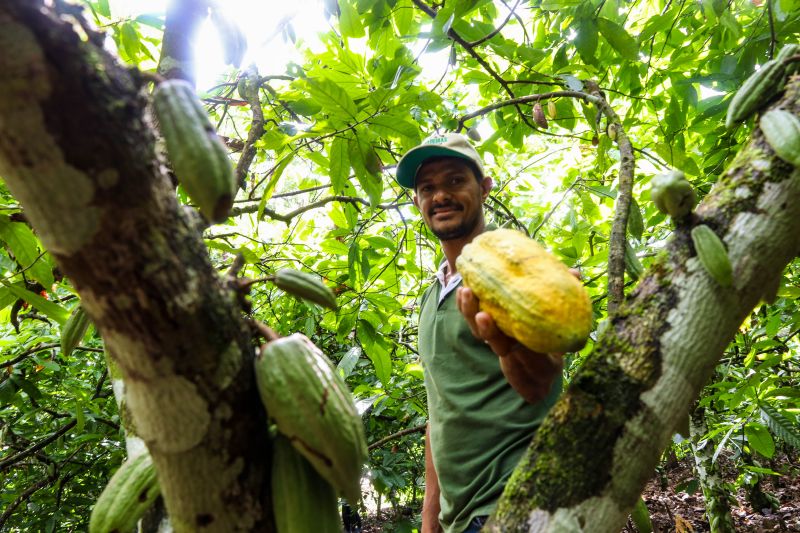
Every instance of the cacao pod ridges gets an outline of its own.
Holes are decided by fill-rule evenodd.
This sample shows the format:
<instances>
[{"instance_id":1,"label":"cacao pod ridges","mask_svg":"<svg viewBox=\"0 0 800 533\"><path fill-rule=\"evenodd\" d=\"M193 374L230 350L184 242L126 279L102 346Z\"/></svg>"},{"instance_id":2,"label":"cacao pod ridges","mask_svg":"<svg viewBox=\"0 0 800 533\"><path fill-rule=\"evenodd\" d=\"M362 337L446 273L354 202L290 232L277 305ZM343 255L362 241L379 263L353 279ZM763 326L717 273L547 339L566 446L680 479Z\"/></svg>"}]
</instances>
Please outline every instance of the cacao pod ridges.
<instances>
[{"instance_id":1,"label":"cacao pod ridges","mask_svg":"<svg viewBox=\"0 0 800 533\"><path fill-rule=\"evenodd\" d=\"M90 517L89 533L101 533L124 532L133 530L137 522L152 505L160 493L160 487L150 453L145 452L124 462L111 478L96 502Z\"/></svg>"},{"instance_id":2,"label":"cacao pod ridges","mask_svg":"<svg viewBox=\"0 0 800 533\"><path fill-rule=\"evenodd\" d=\"M278 435L273 442L272 475L271 479L273 510L278 533L341 533L341 527L335 490L291 444L287 438Z\"/></svg>"},{"instance_id":3,"label":"cacao pod ridges","mask_svg":"<svg viewBox=\"0 0 800 533\"><path fill-rule=\"evenodd\" d=\"M165 80L157 86L153 96L154 108L165 143L167 153L175 175L189 197L198 207L201 213L213 222L224 221L232 206L238 186L231 161L224 144L218 136L192 86L188 82L177 80Z\"/></svg>"},{"instance_id":4,"label":"cacao pod ridges","mask_svg":"<svg viewBox=\"0 0 800 533\"><path fill-rule=\"evenodd\" d=\"M721 287L730 287L733 283L733 277L732 266L723 242L710 227L704 224L700 224L691 229L691 237L699 260L706 271Z\"/></svg>"},{"instance_id":5,"label":"cacao pod ridges","mask_svg":"<svg viewBox=\"0 0 800 533\"><path fill-rule=\"evenodd\" d=\"M362 468L368 456L363 424L347 386L328 358L304 335L296 333L267 343L254 361L257 385L261 399L279 432L287 437L291 443L314 467L324 479L353 504L360 500Z\"/></svg>"},{"instance_id":6,"label":"cacao pod ridges","mask_svg":"<svg viewBox=\"0 0 800 533\"><path fill-rule=\"evenodd\" d=\"M277 287L292 295L333 310L338 309L338 304L335 296L332 290L319 279L314 276L301 271L286 268L278 270L273 277L273 281Z\"/></svg>"},{"instance_id":7,"label":"cacao pod ridges","mask_svg":"<svg viewBox=\"0 0 800 533\"><path fill-rule=\"evenodd\" d=\"M759 124L760 128L763 133L766 140L778 157L795 166L800 166L800 120L793 114L784 110L770 110L761 116Z\"/></svg>"},{"instance_id":8,"label":"cacao pod ridges","mask_svg":"<svg viewBox=\"0 0 800 533\"><path fill-rule=\"evenodd\" d=\"M520 232L508 229L499 229L485 232L466 245L457 260L457 270L461 273L465 286L469 287L479 300L480 308L493 317L499 329L536 353L561 353L579 350L584 346L591 331L593 314L591 302L585 289L564 264L540 245Z\"/></svg>"}]
</instances>

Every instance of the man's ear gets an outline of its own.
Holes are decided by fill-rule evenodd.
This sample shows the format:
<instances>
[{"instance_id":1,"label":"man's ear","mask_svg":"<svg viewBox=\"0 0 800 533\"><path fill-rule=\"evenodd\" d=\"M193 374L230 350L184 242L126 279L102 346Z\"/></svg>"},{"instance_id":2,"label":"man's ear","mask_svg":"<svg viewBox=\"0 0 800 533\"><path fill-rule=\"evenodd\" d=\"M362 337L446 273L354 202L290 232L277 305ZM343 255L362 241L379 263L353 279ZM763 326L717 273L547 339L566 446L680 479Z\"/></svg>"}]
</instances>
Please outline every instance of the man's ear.
<instances>
[{"instance_id":1,"label":"man's ear","mask_svg":"<svg viewBox=\"0 0 800 533\"><path fill-rule=\"evenodd\" d=\"M488 177L484 177L481 181L481 185L482 199L486 200L493 186L493 182L492 178Z\"/></svg>"},{"instance_id":2,"label":"man's ear","mask_svg":"<svg viewBox=\"0 0 800 533\"><path fill-rule=\"evenodd\" d=\"M415 206L419 211L419 203L418 198L416 194L414 194L412 198Z\"/></svg>"}]
</instances>

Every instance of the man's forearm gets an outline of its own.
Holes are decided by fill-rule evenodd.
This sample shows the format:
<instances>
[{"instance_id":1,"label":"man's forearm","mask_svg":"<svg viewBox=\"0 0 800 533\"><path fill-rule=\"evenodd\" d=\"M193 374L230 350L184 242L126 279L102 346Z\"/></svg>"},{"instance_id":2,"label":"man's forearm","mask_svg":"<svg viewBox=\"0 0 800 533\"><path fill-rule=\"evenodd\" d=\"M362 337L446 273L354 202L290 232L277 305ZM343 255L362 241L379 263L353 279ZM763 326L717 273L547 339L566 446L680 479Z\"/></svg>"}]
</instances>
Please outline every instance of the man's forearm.
<instances>
[{"instance_id":1,"label":"man's forearm","mask_svg":"<svg viewBox=\"0 0 800 533\"><path fill-rule=\"evenodd\" d=\"M423 501L422 518L422 533L438 533L442 531L438 518L440 510L439 496L440 492L439 488L438 477L433 464L430 446L430 427L426 428L425 451L425 493Z\"/></svg>"}]
</instances>

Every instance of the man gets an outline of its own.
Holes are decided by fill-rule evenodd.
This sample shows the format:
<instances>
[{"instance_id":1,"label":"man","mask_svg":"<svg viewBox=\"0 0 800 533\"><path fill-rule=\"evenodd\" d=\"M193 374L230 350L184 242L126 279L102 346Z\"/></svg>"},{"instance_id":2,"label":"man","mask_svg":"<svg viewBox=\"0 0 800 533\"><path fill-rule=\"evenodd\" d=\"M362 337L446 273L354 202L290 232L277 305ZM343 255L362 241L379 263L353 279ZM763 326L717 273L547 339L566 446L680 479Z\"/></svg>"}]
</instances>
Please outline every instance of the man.
<instances>
[{"instance_id":1,"label":"man","mask_svg":"<svg viewBox=\"0 0 800 533\"><path fill-rule=\"evenodd\" d=\"M535 354L498 329L490 315L479 311L477 299L467 287L460 287L461 278L456 269L456 260L465 245L487 229L482 207L492 187L492 179L485 175L480 156L463 135L450 133L430 137L403 157L398 165L396 179L402 186L414 189L414 202L427 226L440 241L445 258L437 274L437 280L424 293L420 309L419 350L424 369L429 411L429 421L426 436L426 490L423 504L422 533L476 533L494 508L506 482L539 425L561 390L561 360L544 354Z\"/></svg>"}]
</instances>

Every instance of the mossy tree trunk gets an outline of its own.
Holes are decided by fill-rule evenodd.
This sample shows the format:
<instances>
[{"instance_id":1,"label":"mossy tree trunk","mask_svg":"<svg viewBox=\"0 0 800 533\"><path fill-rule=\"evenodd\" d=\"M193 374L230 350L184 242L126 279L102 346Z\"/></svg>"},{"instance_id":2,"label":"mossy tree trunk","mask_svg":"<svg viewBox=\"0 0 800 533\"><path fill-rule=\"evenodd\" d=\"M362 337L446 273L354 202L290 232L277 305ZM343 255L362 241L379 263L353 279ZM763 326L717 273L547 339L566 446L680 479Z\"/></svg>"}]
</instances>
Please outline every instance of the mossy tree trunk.
<instances>
[{"instance_id":1,"label":"mossy tree trunk","mask_svg":"<svg viewBox=\"0 0 800 533\"><path fill-rule=\"evenodd\" d=\"M731 499L735 500L723 481L720 467L714 460L714 447L711 440L702 441L708 430L705 415L705 408L697 406L691 414L690 427L690 440L695 462L695 471L701 487L705 502L706 513L709 523L711 533L736 533L731 512Z\"/></svg>"},{"instance_id":2,"label":"mossy tree trunk","mask_svg":"<svg viewBox=\"0 0 800 533\"><path fill-rule=\"evenodd\" d=\"M783 268L800 252L800 171L776 157L757 130L689 220L678 226L661 255L609 322L596 347L541 427L530 448L510 480L487 531L584 531L596 533L619 531L681 419L686 417L726 346L730 343L742 321L761 300L774 298ZM706 223L723 239L734 269L734 284L729 289L718 285L705 271L697 258L690 235L691 226ZM791 80L782 99L773 105L798 114L800 79Z\"/></svg>"},{"instance_id":3,"label":"mossy tree trunk","mask_svg":"<svg viewBox=\"0 0 800 533\"><path fill-rule=\"evenodd\" d=\"M251 342L235 298L210 263L195 220L179 206L168 179L155 154L153 133L145 118L144 84L136 72L119 67L102 48L103 36L82 25L74 7L59 3L55 9L31 0L10 0L0 3L0 174L25 209L25 215L81 296L81 302L98 329L126 384L126 405L157 466L162 491L175 531L270 531L272 522L269 500L269 446L266 418L253 383Z\"/></svg>"}]
</instances>

